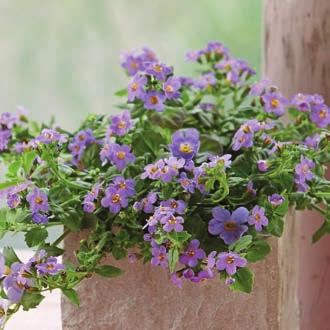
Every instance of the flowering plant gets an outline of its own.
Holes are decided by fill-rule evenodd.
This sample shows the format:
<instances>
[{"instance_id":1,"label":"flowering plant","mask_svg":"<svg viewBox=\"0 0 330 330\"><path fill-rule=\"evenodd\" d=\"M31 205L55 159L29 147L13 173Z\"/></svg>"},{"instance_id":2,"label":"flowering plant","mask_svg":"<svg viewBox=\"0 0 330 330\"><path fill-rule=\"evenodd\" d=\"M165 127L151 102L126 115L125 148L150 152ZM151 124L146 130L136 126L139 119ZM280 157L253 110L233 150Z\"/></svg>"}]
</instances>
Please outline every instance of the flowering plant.
<instances>
[{"instance_id":1,"label":"flowering plant","mask_svg":"<svg viewBox=\"0 0 330 330\"><path fill-rule=\"evenodd\" d=\"M248 83L255 73L245 61L234 58L223 44L211 41L204 49L187 53L187 59L199 63L201 74L193 78L175 76L171 67L160 62L149 48L123 55L122 65L131 79L127 88L119 91L117 95L128 100L121 105L122 113L110 116L92 114L85 119L77 131L71 133L52 125L41 125L29 120L23 108L15 115L7 113L1 115L0 146L2 162L7 165L5 181L0 184L0 195L7 201L7 206L1 209L0 232L2 236L9 232L24 232L27 246L36 250L35 256L27 262L22 262L11 247L4 247L0 260L1 292L1 320L2 324L21 307L25 310L36 307L42 300L44 291L58 289L74 303L80 303L74 286L95 273L107 277L119 276L122 270L101 262L105 254L111 253L116 260L127 257L132 261L139 259L165 269L174 284L181 287L184 281L201 282L218 276L233 290L251 292L254 276L248 265L266 257L270 250L269 237L282 235L284 220L290 206L296 209L315 209L324 215L324 223L313 236L314 242L330 231L329 205L330 184L325 178L325 164L329 161L328 126L330 122L329 109L320 95L297 94L289 101L267 79L257 83ZM56 258L64 253L61 243L68 234L89 227L88 237L81 241L80 248L76 253L77 265L63 265ZM64 233L52 243L48 238L48 229L54 226L64 226ZM292 119L285 123L279 118L285 114Z\"/></svg>"}]
</instances>

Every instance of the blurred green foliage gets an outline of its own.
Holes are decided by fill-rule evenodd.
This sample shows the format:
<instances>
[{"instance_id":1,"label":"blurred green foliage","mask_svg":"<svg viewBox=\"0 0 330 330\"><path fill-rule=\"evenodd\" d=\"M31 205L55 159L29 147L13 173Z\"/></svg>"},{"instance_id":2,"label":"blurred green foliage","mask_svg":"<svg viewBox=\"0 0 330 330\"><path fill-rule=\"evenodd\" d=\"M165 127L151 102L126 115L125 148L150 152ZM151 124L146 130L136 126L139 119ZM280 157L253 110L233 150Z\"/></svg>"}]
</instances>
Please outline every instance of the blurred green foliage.
<instances>
[{"instance_id":1,"label":"blurred green foliage","mask_svg":"<svg viewBox=\"0 0 330 330\"><path fill-rule=\"evenodd\" d=\"M1 43L0 62L2 70L0 81L0 95L2 111L14 111L17 104L25 105L33 117L48 122L51 115L55 115L58 123L66 128L75 128L87 112L111 113L115 111L116 98L112 94L128 83L119 63L120 52L142 46L149 46L155 50L163 61L176 67L176 73L190 74L194 68L193 64L184 62L184 55L187 50L201 48L210 40L219 40L225 42L235 55L246 59L259 70L260 52L261 0L208 0L196 1L182 0L178 1L148 0L105 0L89 1L85 0L51 1L33 0L35 1L4 0L0 2L0 33Z\"/></svg>"}]
</instances>

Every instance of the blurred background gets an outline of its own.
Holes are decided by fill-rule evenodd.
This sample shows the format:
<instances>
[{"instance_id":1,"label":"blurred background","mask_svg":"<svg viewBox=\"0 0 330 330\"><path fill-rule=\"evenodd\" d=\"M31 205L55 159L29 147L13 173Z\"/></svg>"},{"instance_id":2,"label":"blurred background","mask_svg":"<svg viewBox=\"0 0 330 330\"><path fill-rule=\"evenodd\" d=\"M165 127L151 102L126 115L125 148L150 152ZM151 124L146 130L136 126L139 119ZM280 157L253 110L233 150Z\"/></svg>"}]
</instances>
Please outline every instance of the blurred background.
<instances>
[{"instance_id":1,"label":"blurred background","mask_svg":"<svg viewBox=\"0 0 330 330\"><path fill-rule=\"evenodd\" d=\"M174 66L176 74L192 74L195 64L185 62L184 55L187 50L202 48L209 40L218 40L224 42L236 57L244 58L259 72L261 57L261 0L205 0L201 1L147 0L108 0L88 1L84 0L54 1L35 0L31 1L9 0L0 0L0 65L2 72L0 76L0 97L1 111L14 112L17 105L25 105L33 119L48 122L53 114L58 124L67 129L75 129L86 114L92 112L109 114L116 111L115 105L117 101L114 92L126 86L128 81L120 65L120 56L121 52L144 46L154 49L162 61ZM48 330L60 329L59 294L45 300L37 312L22 313L21 316L9 322L8 329L20 329L24 318L25 329L33 329L42 320L44 328ZM23 258L28 256L21 236L7 237L0 244L2 246L10 244L19 249Z\"/></svg>"}]
</instances>

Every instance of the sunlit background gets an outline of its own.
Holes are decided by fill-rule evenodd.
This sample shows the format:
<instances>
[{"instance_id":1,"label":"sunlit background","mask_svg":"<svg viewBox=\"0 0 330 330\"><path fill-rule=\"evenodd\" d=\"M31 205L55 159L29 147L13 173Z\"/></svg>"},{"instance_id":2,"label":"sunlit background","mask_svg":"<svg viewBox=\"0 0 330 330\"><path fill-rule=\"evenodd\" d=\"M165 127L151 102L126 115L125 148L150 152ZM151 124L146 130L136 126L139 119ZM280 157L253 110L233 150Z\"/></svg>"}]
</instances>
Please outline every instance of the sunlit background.
<instances>
[{"instance_id":1,"label":"sunlit background","mask_svg":"<svg viewBox=\"0 0 330 330\"><path fill-rule=\"evenodd\" d=\"M201 48L210 40L221 40L232 50L234 55L248 60L253 67L259 71L261 48L261 0L205 0L199 1L149 0L103 0L91 1L83 0L51 1L37 0L31 1L9 0L0 0L0 97L1 111L14 111L17 105L27 106L32 119L48 122L51 115L55 115L57 123L67 129L75 129L88 112L109 113L116 112L114 92L126 86L127 79L120 66L120 52L143 46L152 47L163 62L174 65L176 74L191 74L195 66L184 61L184 55L187 50ZM47 300L42 304L43 312L39 318L48 319L49 325L43 324L48 330L60 329L59 317L53 320L45 314L58 315L59 306ZM38 322L33 311L24 315L25 329L32 329L34 322ZM12 238L7 237L0 245L11 244L22 249L24 245L19 237ZM17 319L9 323L8 329L21 329L22 319ZM31 318L30 324L27 317Z\"/></svg>"}]
</instances>

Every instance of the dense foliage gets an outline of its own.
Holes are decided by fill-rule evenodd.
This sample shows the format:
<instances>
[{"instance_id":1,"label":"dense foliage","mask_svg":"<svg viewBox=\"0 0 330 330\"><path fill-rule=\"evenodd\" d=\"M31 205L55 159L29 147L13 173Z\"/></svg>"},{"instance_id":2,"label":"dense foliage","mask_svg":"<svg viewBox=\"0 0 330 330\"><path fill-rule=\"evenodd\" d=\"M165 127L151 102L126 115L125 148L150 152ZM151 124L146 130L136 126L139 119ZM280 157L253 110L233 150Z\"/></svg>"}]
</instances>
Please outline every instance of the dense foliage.
<instances>
[{"instance_id":1,"label":"dense foliage","mask_svg":"<svg viewBox=\"0 0 330 330\"><path fill-rule=\"evenodd\" d=\"M80 305L74 286L94 273L108 277L120 275L122 271L114 266L102 264L102 258L110 252L115 259L129 258L130 262L141 261L164 268L175 285L181 287L184 281L200 282L218 277L226 283L230 289L248 292L252 290L253 274L248 265L266 257L270 250L269 237L282 235L286 215L290 207L300 210L315 209L324 215L324 224L313 236L314 242L330 231L329 204L330 184L325 178L325 164L329 161L328 126L330 122L329 109L320 95L297 94L290 100L283 97L278 89L266 80L256 83L249 82L255 73L245 61L234 58L223 44L211 41L204 49L187 53L187 59L199 63L199 75L193 78L174 76L173 68L158 61L155 54L149 49L123 55L122 66L131 77L128 87L116 93L125 101L119 107L123 111L115 116L89 114L75 133L67 132L60 128L31 121L21 107L17 114L3 113L0 118L0 140L1 158L6 168L6 179L0 185L0 194L7 204L1 211L0 232L2 236L9 232L24 232L27 246L36 250L35 256L26 262L20 261L12 247L5 247L0 259L1 291L1 319L3 323L21 307L25 310L36 307L42 300L44 291L59 289L74 303ZM64 253L62 242L67 235L84 229L87 233L76 254L77 264L61 264L56 258ZM63 234L52 243L48 238L48 229L54 226L64 226ZM291 120L281 120L283 114Z\"/></svg>"}]
</instances>

